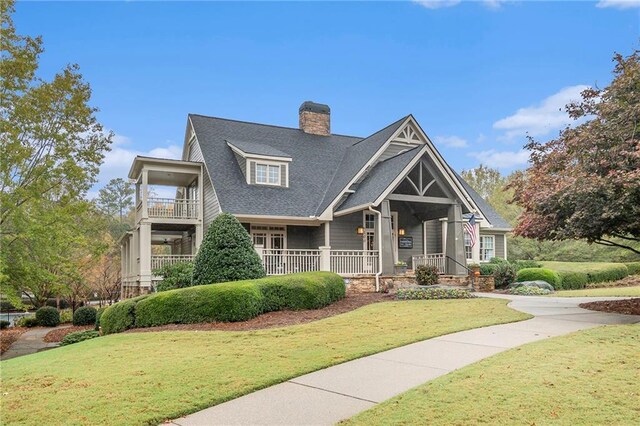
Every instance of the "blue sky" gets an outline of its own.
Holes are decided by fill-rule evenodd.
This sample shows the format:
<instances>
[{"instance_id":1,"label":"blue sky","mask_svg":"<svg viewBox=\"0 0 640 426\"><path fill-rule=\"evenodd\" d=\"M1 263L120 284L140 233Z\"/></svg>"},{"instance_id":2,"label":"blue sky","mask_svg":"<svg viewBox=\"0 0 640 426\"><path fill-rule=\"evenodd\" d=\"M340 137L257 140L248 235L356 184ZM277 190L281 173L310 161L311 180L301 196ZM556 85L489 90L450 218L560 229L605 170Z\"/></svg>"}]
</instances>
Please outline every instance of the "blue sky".
<instances>
[{"instance_id":1,"label":"blue sky","mask_svg":"<svg viewBox=\"0 0 640 426\"><path fill-rule=\"evenodd\" d=\"M99 187L112 177L125 177L134 155L180 156L188 112L294 127L297 127L297 107L306 99L331 105L333 133L366 136L411 112L456 171L484 162L505 172L526 166L527 153L522 150L526 131L543 141L552 137L570 121L559 109L588 85L606 86L610 81L614 50L626 54L638 47L640 23L638 1L608 0L598 2L509 2L495 1L461 2L453 0L440 2L271 3L171 2L18 2L14 18L18 33L43 36L45 51L41 59L41 76L48 78L68 63L77 63L93 90L92 103L100 108L99 120L118 135L101 171Z\"/></svg>"}]
</instances>

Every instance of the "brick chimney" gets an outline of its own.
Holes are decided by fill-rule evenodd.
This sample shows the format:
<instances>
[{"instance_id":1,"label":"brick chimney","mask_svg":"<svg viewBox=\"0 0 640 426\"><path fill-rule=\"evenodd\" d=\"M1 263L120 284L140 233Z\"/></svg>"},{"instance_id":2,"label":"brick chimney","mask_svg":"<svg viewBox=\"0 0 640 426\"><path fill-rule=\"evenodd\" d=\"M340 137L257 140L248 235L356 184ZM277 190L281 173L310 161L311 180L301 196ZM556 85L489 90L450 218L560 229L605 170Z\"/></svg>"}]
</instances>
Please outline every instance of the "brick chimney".
<instances>
[{"instance_id":1,"label":"brick chimney","mask_svg":"<svg viewBox=\"0 0 640 426\"><path fill-rule=\"evenodd\" d=\"M328 105L320 104L310 101L305 101L299 108L299 128L306 133L324 136L328 136L331 134L330 125L330 109Z\"/></svg>"}]
</instances>

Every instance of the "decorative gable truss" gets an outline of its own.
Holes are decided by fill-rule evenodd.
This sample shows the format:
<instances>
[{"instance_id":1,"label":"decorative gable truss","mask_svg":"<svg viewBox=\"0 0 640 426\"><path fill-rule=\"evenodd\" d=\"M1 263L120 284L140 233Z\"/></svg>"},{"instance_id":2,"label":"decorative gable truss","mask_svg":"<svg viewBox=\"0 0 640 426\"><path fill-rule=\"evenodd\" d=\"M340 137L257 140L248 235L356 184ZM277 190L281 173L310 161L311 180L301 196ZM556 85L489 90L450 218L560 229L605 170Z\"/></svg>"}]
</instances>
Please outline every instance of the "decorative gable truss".
<instances>
[{"instance_id":1,"label":"decorative gable truss","mask_svg":"<svg viewBox=\"0 0 640 426\"><path fill-rule=\"evenodd\" d=\"M403 153L418 146L425 144L426 142L416 130L409 119L409 121L404 127L400 129L397 135L389 143L386 149L380 156L377 161L378 162L384 161L395 156Z\"/></svg>"},{"instance_id":2,"label":"decorative gable truss","mask_svg":"<svg viewBox=\"0 0 640 426\"><path fill-rule=\"evenodd\" d=\"M415 129L411 123L408 123L398 134L393 140L393 142L400 142L413 145L414 146L424 144L425 140L421 136Z\"/></svg>"}]
</instances>

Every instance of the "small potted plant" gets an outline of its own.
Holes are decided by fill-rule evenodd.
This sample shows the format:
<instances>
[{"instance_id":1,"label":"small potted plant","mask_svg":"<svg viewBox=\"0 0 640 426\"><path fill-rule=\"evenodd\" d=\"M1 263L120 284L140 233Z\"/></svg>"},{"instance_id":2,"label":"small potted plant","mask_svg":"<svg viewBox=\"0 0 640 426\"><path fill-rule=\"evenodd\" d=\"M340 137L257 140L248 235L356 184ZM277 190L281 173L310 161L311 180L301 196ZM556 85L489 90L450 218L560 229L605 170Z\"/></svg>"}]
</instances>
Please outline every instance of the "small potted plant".
<instances>
[{"instance_id":1,"label":"small potted plant","mask_svg":"<svg viewBox=\"0 0 640 426\"><path fill-rule=\"evenodd\" d=\"M395 274L398 275L405 275L407 271L407 263L403 261L397 261L394 266Z\"/></svg>"},{"instance_id":2,"label":"small potted plant","mask_svg":"<svg viewBox=\"0 0 640 426\"><path fill-rule=\"evenodd\" d=\"M471 276L476 277L480 276L480 265L476 263L472 263L468 265L469 272Z\"/></svg>"}]
</instances>

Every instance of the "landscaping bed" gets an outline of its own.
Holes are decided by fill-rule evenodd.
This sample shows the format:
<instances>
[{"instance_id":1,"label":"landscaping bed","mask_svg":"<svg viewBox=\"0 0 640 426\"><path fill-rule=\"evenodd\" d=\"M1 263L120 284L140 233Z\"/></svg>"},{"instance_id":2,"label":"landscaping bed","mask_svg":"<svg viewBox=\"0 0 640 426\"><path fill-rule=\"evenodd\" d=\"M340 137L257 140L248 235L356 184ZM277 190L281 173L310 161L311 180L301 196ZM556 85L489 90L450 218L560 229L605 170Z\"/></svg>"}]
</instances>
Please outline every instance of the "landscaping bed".
<instances>
[{"instance_id":1,"label":"landscaping bed","mask_svg":"<svg viewBox=\"0 0 640 426\"><path fill-rule=\"evenodd\" d=\"M80 331L91 330L95 328L95 326L69 326L71 327L58 328L51 331L44 336L43 340L48 343L61 342L63 338L67 335L71 333Z\"/></svg>"},{"instance_id":2,"label":"landscaping bed","mask_svg":"<svg viewBox=\"0 0 640 426\"><path fill-rule=\"evenodd\" d=\"M584 303L579 305L580 308L611 313L615 313L631 315L640 315L640 298L632 298L634 299L629 299L610 301L599 301Z\"/></svg>"},{"instance_id":3,"label":"landscaping bed","mask_svg":"<svg viewBox=\"0 0 640 426\"><path fill-rule=\"evenodd\" d=\"M29 330L29 328L23 327L12 327L0 330L0 354L8 350L13 343L20 337L20 335Z\"/></svg>"},{"instance_id":4,"label":"landscaping bed","mask_svg":"<svg viewBox=\"0 0 640 426\"><path fill-rule=\"evenodd\" d=\"M274 328L307 323L351 311L363 306L375 303L394 300L393 295L378 293L365 293L361 294L347 294L345 298L328 306L318 309L295 311L288 310L265 313L255 318L241 322L223 322L188 324L172 324L148 328L137 328L131 329L125 332L146 332L192 330L210 331L215 330L240 331Z\"/></svg>"}]
</instances>

